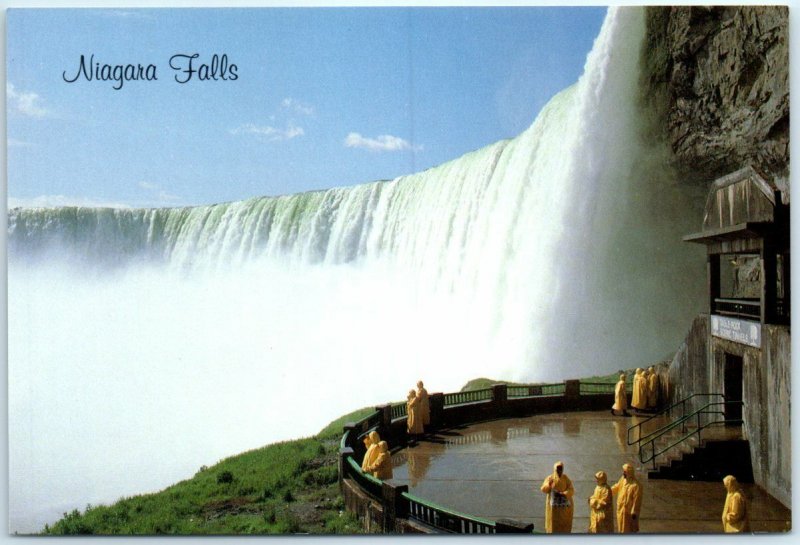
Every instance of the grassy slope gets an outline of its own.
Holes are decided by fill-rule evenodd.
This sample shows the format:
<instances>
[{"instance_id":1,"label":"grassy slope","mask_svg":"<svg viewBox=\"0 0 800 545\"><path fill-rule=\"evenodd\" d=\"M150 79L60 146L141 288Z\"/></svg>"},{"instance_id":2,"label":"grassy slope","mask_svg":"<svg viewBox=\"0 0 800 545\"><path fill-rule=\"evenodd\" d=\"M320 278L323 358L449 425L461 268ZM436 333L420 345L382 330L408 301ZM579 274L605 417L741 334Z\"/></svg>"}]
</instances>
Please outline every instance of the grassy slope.
<instances>
[{"instance_id":1,"label":"grassy slope","mask_svg":"<svg viewBox=\"0 0 800 545\"><path fill-rule=\"evenodd\" d=\"M209 468L204 467L192 478L175 484L159 492L122 499L110 506L88 506L84 512L73 510L52 526L46 526L43 534L215 534L362 533L361 526L353 516L345 511L337 482L337 456L342 427L345 422L358 420L373 410L366 408L347 415L331 423L316 436L273 444L228 458Z\"/></svg>"},{"instance_id":2,"label":"grassy slope","mask_svg":"<svg viewBox=\"0 0 800 545\"><path fill-rule=\"evenodd\" d=\"M73 510L52 526L45 526L43 534L217 534L362 533L361 526L353 516L345 511L337 482L337 465L338 443L344 423L359 420L371 412L373 408L364 408L335 420L314 437L276 443L228 458L209 468L204 467L192 478L182 481L156 493L125 498L110 506L88 506L84 512ZM479 377L466 384L461 391L485 388L497 383L511 383ZM583 379L590 382L617 382L619 371L608 375Z\"/></svg>"}]
</instances>

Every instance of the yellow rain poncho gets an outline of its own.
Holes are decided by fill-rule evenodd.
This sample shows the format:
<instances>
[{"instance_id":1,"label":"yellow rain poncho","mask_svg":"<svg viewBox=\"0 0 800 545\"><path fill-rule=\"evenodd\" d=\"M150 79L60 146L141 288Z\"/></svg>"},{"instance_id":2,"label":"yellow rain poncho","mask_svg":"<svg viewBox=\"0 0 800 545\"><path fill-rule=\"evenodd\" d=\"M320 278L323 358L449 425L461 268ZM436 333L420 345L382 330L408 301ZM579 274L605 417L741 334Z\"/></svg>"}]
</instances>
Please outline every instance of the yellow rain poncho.
<instances>
[{"instance_id":1,"label":"yellow rain poncho","mask_svg":"<svg viewBox=\"0 0 800 545\"><path fill-rule=\"evenodd\" d=\"M588 533L614 533L614 519L612 495L611 489L607 483L607 477L605 471L598 471L595 475L597 485L592 496L589 499L589 503L590 519Z\"/></svg>"},{"instance_id":2,"label":"yellow rain poncho","mask_svg":"<svg viewBox=\"0 0 800 545\"><path fill-rule=\"evenodd\" d=\"M380 441L380 437L377 431L371 431L364 439L365 448L367 448L361 467L363 471L367 471L367 467L373 463L377 457L378 454L377 447Z\"/></svg>"},{"instance_id":3,"label":"yellow rain poncho","mask_svg":"<svg viewBox=\"0 0 800 545\"><path fill-rule=\"evenodd\" d=\"M430 410L428 394L427 390L425 389L422 381L417 382L417 391L416 395L420 400L420 404L419 413L420 413L423 426L426 426L430 424Z\"/></svg>"},{"instance_id":4,"label":"yellow rain poncho","mask_svg":"<svg viewBox=\"0 0 800 545\"><path fill-rule=\"evenodd\" d=\"M750 532L750 526L747 502L746 498L743 493L736 478L731 475L727 475L723 480L727 493L722 515L723 530L727 533L733 533Z\"/></svg>"},{"instance_id":5,"label":"yellow rain poncho","mask_svg":"<svg viewBox=\"0 0 800 545\"><path fill-rule=\"evenodd\" d=\"M386 441L380 441L377 447L378 454L374 463L368 467L368 471L375 477L382 480L385 480L393 478L393 469L391 455Z\"/></svg>"},{"instance_id":6,"label":"yellow rain poncho","mask_svg":"<svg viewBox=\"0 0 800 545\"><path fill-rule=\"evenodd\" d=\"M647 397L646 390L646 381L641 368L637 368L634 376L632 388L633 388L631 405L633 408L641 410L646 409L646 401Z\"/></svg>"},{"instance_id":7,"label":"yellow rain poncho","mask_svg":"<svg viewBox=\"0 0 800 545\"><path fill-rule=\"evenodd\" d=\"M574 493L574 487L568 476L563 473L563 463L559 461L554 466L554 473L545 479L541 487L541 491L546 494L545 523L545 533L571 533L574 508L572 497Z\"/></svg>"},{"instance_id":8,"label":"yellow rain poncho","mask_svg":"<svg viewBox=\"0 0 800 545\"><path fill-rule=\"evenodd\" d=\"M649 371L647 387L647 406L652 409L656 408L658 403L659 376L655 372L654 367L650 367Z\"/></svg>"},{"instance_id":9,"label":"yellow rain poncho","mask_svg":"<svg viewBox=\"0 0 800 545\"><path fill-rule=\"evenodd\" d=\"M411 435L418 435L423 433L423 425L421 416L419 411L420 407L420 400L416 395L416 391L412 390L408 393L407 404L407 432Z\"/></svg>"},{"instance_id":10,"label":"yellow rain poncho","mask_svg":"<svg viewBox=\"0 0 800 545\"><path fill-rule=\"evenodd\" d=\"M627 409L627 397L626 386L625 382L626 378L624 374L621 374L618 382L615 388L615 402L613 406L612 405L612 410L621 412L625 412Z\"/></svg>"},{"instance_id":11,"label":"yellow rain poncho","mask_svg":"<svg viewBox=\"0 0 800 545\"><path fill-rule=\"evenodd\" d=\"M642 502L642 488L640 484L636 479L634 469L630 464L623 464L623 475L617 483L611 487L612 494L616 496L617 500L617 529L619 533L633 533L639 531L639 520Z\"/></svg>"}]
</instances>

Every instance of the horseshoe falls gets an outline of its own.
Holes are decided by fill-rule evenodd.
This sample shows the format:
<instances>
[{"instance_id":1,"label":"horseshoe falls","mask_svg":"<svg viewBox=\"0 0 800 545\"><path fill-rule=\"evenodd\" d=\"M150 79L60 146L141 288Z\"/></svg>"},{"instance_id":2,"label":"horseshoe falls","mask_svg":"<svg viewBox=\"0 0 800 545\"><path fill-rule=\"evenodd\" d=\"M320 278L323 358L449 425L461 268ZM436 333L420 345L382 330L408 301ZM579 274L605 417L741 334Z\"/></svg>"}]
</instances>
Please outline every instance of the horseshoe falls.
<instances>
[{"instance_id":1,"label":"horseshoe falls","mask_svg":"<svg viewBox=\"0 0 800 545\"><path fill-rule=\"evenodd\" d=\"M307 193L188 208L160 209L20 208L9 211L9 417L11 531L35 531L69 510L161 488L225 457L273 441L314 434L336 417L360 407L401 399L420 378L431 392L453 391L477 376L518 381L556 381L607 373L660 361L677 348L702 298L704 267L703 255L680 240L701 221L698 193L677 183L668 166L668 149L648 136L648 114L640 108L639 63L644 32L642 9L611 9L577 83L552 98L526 132L425 171L389 180Z\"/></svg>"}]
</instances>

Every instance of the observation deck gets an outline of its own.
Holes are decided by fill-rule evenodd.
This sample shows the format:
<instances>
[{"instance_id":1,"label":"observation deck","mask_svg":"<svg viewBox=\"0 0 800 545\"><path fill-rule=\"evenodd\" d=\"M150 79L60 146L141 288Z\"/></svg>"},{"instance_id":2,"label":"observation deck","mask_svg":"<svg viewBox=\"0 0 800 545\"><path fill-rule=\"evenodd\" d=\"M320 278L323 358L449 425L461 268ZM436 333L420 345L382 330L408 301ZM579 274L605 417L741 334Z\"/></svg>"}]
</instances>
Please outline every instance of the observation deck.
<instances>
[{"instance_id":1,"label":"observation deck","mask_svg":"<svg viewBox=\"0 0 800 545\"><path fill-rule=\"evenodd\" d=\"M639 463L636 447L627 445L626 429L643 418L637 417L612 417L607 410L549 414L500 420L438 431L410 444L393 455L394 483L408 486L411 494L457 511L492 520L507 519L534 524L537 530L544 530L545 499L539 488L558 460L565 462L565 471L575 486L573 533L585 533L589 526L587 499L595 488L594 474L599 470L605 470L612 485L620 478L622 463L633 463L644 491L640 533L721 533L720 518L726 495L722 482L707 482L648 479L646 465ZM790 530L791 512L755 484L741 484L749 501L751 525L754 532L780 532Z\"/></svg>"},{"instance_id":2,"label":"observation deck","mask_svg":"<svg viewBox=\"0 0 800 545\"><path fill-rule=\"evenodd\" d=\"M405 404L385 405L358 422L346 425L340 446L339 475L347 509L360 517L367 530L389 533L452 533L471 534L526 533L544 530L544 495L538 490L545 477L552 473L554 462L561 460L575 488L573 533L585 533L588 527L588 498L595 488L594 473L605 470L612 485L620 478L622 463L633 463L645 490L640 529L641 533L720 533L725 493L721 480L708 482L649 479L636 445L629 445L628 430L634 425L643 438L666 423L666 416L653 418L612 416L608 410L613 402L613 385L568 381L560 384L517 386L496 385L488 389L450 394L430 394L432 432L409 438L405 429ZM781 532L791 530L791 511L756 485L741 483L750 502L750 522L754 532ZM362 439L373 429L392 447L393 478L381 481L362 471L359 465L364 454Z\"/></svg>"}]
</instances>

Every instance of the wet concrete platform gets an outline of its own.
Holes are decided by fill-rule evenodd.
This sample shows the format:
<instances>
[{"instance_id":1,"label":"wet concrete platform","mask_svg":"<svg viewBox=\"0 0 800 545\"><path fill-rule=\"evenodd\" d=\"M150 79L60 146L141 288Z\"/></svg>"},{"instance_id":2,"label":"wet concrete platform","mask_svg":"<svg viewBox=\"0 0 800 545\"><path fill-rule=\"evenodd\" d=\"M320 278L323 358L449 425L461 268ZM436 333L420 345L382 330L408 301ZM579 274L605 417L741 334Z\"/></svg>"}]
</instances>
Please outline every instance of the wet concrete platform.
<instances>
[{"instance_id":1,"label":"wet concrete platform","mask_svg":"<svg viewBox=\"0 0 800 545\"><path fill-rule=\"evenodd\" d=\"M614 484L621 475L623 462L634 464L644 492L640 529L641 533L721 533L721 514L726 494L722 482L671 481L658 479L648 480L645 469L639 461L635 447L626 445L627 427L643 419L639 417L613 417L607 412L575 412L543 415L489 422L445 430L426 436L393 455L394 482L407 485L413 494L454 510L492 519L508 518L524 522L533 522L537 529L544 529L545 496L539 489L544 479L553 472L553 463L561 459L575 488L574 533L586 532L588 527L588 499L595 487L594 473L603 469L609 476L609 484ZM754 484L742 484L749 501L751 525L754 532L784 532L791 529L791 511Z\"/></svg>"}]
</instances>

